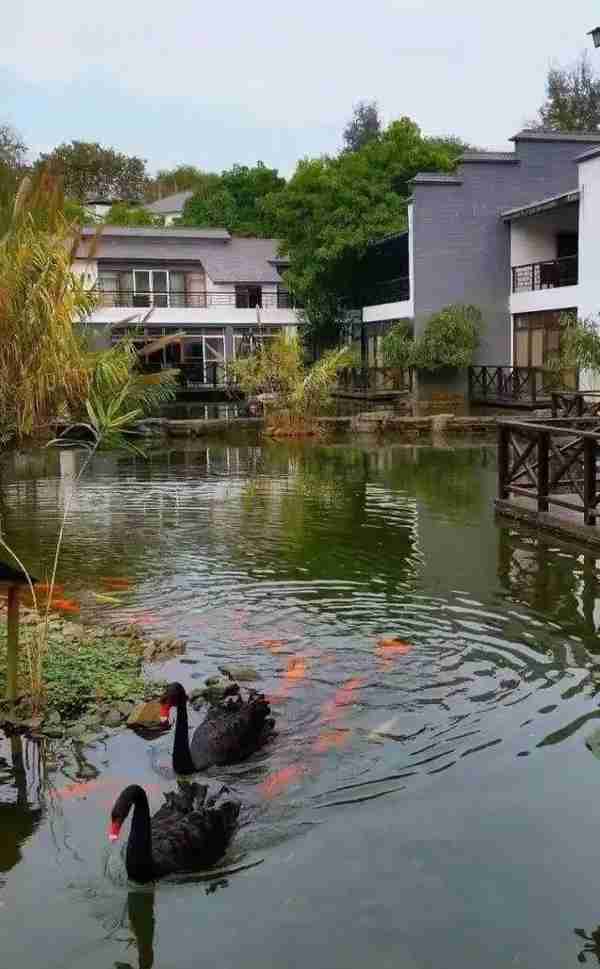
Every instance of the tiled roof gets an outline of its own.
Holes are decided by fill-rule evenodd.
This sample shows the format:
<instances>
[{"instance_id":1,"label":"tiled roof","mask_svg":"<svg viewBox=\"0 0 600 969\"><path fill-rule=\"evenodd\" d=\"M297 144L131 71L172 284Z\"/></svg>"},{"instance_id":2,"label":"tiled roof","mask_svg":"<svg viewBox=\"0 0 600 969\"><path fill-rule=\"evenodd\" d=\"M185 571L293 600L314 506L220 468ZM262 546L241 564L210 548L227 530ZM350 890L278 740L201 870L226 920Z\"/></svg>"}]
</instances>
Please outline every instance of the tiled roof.
<instances>
[{"instance_id":1,"label":"tiled roof","mask_svg":"<svg viewBox=\"0 0 600 969\"><path fill-rule=\"evenodd\" d=\"M600 153L600 146L598 146L585 152L574 160L579 163L584 162L598 156Z\"/></svg>"},{"instance_id":2,"label":"tiled roof","mask_svg":"<svg viewBox=\"0 0 600 969\"><path fill-rule=\"evenodd\" d=\"M232 237L226 228L212 227L191 228L187 227L140 227L104 225L101 232L102 238L119 237L132 239L137 238L150 238L154 240L193 239L217 239L226 241ZM83 236L91 236L96 234L98 227L90 226L85 226L82 231Z\"/></svg>"},{"instance_id":3,"label":"tiled roof","mask_svg":"<svg viewBox=\"0 0 600 969\"><path fill-rule=\"evenodd\" d=\"M511 138L512 141L550 141L579 142L600 142L600 131L580 132L562 132L550 130L538 129L524 129Z\"/></svg>"},{"instance_id":4,"label":"tiled roof","mask_svg":"<svg viewBox=\"0 0 600 969\"><path fill-rule=\"evenodd\" d=\"M259 283L278 283L282 279L277 267L286 262L278 256L278 241L272 239L242 238L232 237L224 230L129 228L107 226L96 244L94 258L104 261L129 262L155 261L188 262L201 263L211 280L216 283L254 282ZM77 254L83 259L87 255L88 243L84 240ZM94 228L86 228L83 234L88 237L95 233Z\"/></svg>"},{"instance_id":5,"label":"tiled roof","mask_svg":"<svg viewBox=\"0 0 600 969\"><path fill-rule=\"evenodd\" d=\"M456 175L444 173L435 173L423 172L418 174L411 180L413 184L451 184L458 185L462 184L462 179Z\"/></svg>"},{"instance_id":6,"label":"tiled roof","mask_svg":"<svg viewBox=\"0 0 600 969\"><path fill-rule=\"evenodd\" d=\"M168 214L181 213L187 200L193 196L193 191L183 191L167 196L152 203L145 205L145 208L152 213L162 215Z\"/></svg>"},{"instance_id":7,"label":"tiled roof","mask_svg":"<svg viewBox=\"0 0 600 969\"><path fill-rule=\"evenodd\" d=\"M480 152L466 152L458 159L462 163L478 163L482 162L497 163L511 163L518 164L519 160L513 152L478 151Z\"/></svg>"},{"instance_id":8,"label":"tiled roof","mask_svg":"<svg viewBox=\"0 0 600 969\"><path fill-rule=\"evenodd\" d=\"M279 282L281 278L276 266L279 240L251 238L232 238L226 245L201 247L205 250L200 257L206 271L214 282Z\"/></svg>"},{"instance_id":9,"label":"tiled roof","mask_svg":"<svg viewBox=\"0 0 600 969\"><path fill-rule=\"evenodd\" d=\"M555 196L549 197L506 210L500 213L501 218L507 221L524 216L531 215L557 208L577 202L579 198L579 190L575 189L570 192Z\"/></svg>"}]
</instances>

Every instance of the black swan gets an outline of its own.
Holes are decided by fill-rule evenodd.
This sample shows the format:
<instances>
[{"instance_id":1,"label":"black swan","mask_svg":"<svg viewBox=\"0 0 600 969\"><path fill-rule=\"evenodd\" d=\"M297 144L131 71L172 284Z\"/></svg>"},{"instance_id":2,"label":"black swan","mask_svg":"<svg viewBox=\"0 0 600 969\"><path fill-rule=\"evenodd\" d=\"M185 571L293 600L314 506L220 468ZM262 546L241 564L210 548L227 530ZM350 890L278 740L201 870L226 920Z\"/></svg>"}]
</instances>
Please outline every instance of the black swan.
<instances>
[{"instance_id":1,"label":"black swan","mask_svg":"<svg viewBox=\"0 0 600 969\"><path fill-rule=\"evenodd\" d=\"M224 853L236 827L240 806L239 802L228 800L216 804L226 787L215 797L206 799L208 787L195 784L181 785L179 792L165 793L166 802L151 819L147 795L141 786L131 785L124 789L113 806L109 834L110 840L117 840L122 825L133 805L134 811L126 852L126 868L129 878L137 882L145 883L178 871L191 871L214 864Z\"/></svg>"},{"instance_id":2,"label":"black swan","mask_svg":"<svg viewBox=\"0 0 600 969\"><path fill-rule=\"evenodd\" d=\"M175 706L177 710L173 754L173 769L178 774L187 774L203 770L211 766L236 763L245 759L266 743L273 733L275 720L270 717L270 706L263 694L251 690L248 699L244 700L237 689L237 696L230 696L210 707L203 722L195 730L190 743L188 734L187 695L182 685L178 683L171 683L166 689L161 699L161 719L168 720L171 707Z\"/></svg>"}]
</instances>

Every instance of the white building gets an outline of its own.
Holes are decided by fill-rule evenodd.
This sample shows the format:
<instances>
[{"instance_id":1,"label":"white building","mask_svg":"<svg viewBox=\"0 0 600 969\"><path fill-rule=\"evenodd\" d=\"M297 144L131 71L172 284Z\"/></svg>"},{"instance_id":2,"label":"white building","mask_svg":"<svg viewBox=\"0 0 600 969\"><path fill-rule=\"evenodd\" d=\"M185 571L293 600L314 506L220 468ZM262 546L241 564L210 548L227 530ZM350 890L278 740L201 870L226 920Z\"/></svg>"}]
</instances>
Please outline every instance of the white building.
<instances>
[{"instance_id":1,"label":"white building","mask_svg":"<svg viewBox=\"0 0 600 969\"><path fill-rule=\"evenodd\" d=\"M277 256L277 240L232 237L227 230L215 228L142 228L105 226L99 236L93 226L84 230L75 266L98 291L98 305L84 325L100 343L106 343L128 331L134 331L149 361L157 366L173 365L194 368L194 382L213 385L222 382L224 364L235 356L252 339L263 339L283 331L289 334L297 332L298 316L281 276L286 264Z\"/></svg>"},{"instance_id":2,"label":"white building","mask_svg":"<svg viewBox=\"0 0 600 969\"><path fill-rule=\"evenodd\" d=\"M143 206L146 210L154 215L163 217L165 226L171 226L177 218L181 218L185 204L194 194L192 190L188 190L172 194L149 204Z\"/></svg>"}]
</instances>

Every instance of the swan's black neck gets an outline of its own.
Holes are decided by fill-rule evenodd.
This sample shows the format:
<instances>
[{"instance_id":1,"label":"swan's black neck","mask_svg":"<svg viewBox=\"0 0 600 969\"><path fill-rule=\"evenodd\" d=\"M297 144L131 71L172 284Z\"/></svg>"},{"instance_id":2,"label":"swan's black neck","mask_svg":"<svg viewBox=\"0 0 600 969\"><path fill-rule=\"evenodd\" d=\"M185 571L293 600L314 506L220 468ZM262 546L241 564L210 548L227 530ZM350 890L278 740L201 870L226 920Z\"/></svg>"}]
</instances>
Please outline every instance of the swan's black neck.
<instances>
[{"instance_id":1,"label":"swan's black neck","mask_svg":"<svg viewBox=\"0 0 600 969\"><path fill-rule=\"evenodd\" d=\"M150 814L148 802L145 792L140 789L135 795L132 802L134 809L126 853L126 866L129 877L134 880L142 883L152 881L154 877L154 869L152 857L152 843Z\"/></svg>"},{"instance_id":2,"label":"swan's black neck","mask_svg":"<svg viewBox=\"0 0 600 969\"><path fill-rule=\"evenodd\" d=\"M190 751L187 706L187 701L184 696L178 701L177 710L173 754L173 768L176 774L189 774L195 772L196 768L193 762Z\"/></svg>"}]
</instances>

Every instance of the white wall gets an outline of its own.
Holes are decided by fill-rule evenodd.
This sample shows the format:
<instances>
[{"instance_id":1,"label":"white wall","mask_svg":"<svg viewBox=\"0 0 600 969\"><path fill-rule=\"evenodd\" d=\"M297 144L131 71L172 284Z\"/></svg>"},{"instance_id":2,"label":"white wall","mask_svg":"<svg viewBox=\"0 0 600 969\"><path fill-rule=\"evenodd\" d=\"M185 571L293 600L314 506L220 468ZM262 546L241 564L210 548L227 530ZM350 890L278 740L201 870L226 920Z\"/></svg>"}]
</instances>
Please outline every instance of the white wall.
<instances>
[{"instance_id":1,"label":"white wall","mask_svg":"<svg viewBox=\"0 0 600 969\"><path fill-rule=\"evenodd\" d=\"M401 319L412 318L414 315L414 301L410 298L409 300L380 304L363 308L363 321L367 323L381 321L391 321Z\"/></svg>"},{"instance_id":2,"label":"white wall","mask_svg":"<svg viewBox=\"0 0 600 969\"><path fill-rule=\"evenodd\" d=\"M580 197L579 275L579 284L580 296L578 304L580 318L593 318L600 322L600 156L580 164L579 169Z\"/></svg>"},{"instance_id":3,"label":"white wall","mask_svg":"<svg viewBox=\"0 0 600 969\"><path fill-rule=\"evenodd\" d=\"M580 285L530 291L520 291L516 293L511 293L510 306L511 315L549 310L564 310L579 307L581 296Z\"/></svg>"},{"instance_id":4,"label":"white wall","mask_svg":"<svg viewBox=\"0 0 600 969\"><path fill-rule=\"evenodd\" d=\"M93 259L88 260L76 258L73 263L72 270L75 275L84 277L84 281L91 286L95 285L98 274L98 269L97 260Z\"/></svg>"},{"instance_id":5,"label":"white wall","mask_svg":"<svg viewBox=\"0 0 600 969\"><path fill-rule=\"evenodd\" d=\"M257 324L257 309L241 309L234 306L222 305L203 308L154 308L148 322L154 326L180 326L184 328L189 325L227 325L250 326ZM140 321L149 309L136 308L133 313L129 307L98 307L90 317L90 323L113 323L136 316ZM296 311L292 309L260 309L260 320L264 325L297 326L299 321Z\"/></svg>"},{"instance_id":6,"label":"white wall","mask_svg":"<svg viewBox=\"0 0 600 969\"><path fill-rule=\"evenodd\" d=\"M546 260L552 260L557 258L557 250L556 237L558 233L577 232L578 225L577 212L577 205L565 207L565 208L528 217L511 223L511 266L519 266Z\"/></svg>"}]
</instances>

